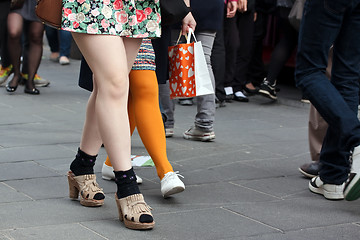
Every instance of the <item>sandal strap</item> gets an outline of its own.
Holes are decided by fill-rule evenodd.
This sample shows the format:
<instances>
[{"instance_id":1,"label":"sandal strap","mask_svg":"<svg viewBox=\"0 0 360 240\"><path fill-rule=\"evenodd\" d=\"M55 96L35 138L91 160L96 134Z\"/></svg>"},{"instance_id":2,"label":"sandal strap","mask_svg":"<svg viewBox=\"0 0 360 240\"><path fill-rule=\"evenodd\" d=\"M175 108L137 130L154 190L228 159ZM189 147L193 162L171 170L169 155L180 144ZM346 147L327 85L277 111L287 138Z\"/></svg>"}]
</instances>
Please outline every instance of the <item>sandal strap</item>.
<instances>
[{"instance_id":1,"label":"sandal strap","mask_svg":"<svg viewBox=\"0 0 360 240\"><path fill-rule=\"evenodd\" d=\"M73 177L77 182L78 183L80 192L83 198L88 198L93 199L93 198L97 193L101 193L104 194L103 191L103 189L99 187L98 183L96 181L96 175L94 174L88 174L84 175L76 176Z\"/></svg>"},{"instance_id":2,"label":"sandal strap","mask_svg":"<svg viewBox=\"0 0 360 240\"><path fill-rule=\"evenodd\" d=\"M152 208L148 205L145 202L142 194L134 194L127 197L119 199L118 200L120 203L124 215L128 220L133 218L135 222L139 222L139 217L143 214L153 215L151 213Z\"/></svg>"}]
</instances>

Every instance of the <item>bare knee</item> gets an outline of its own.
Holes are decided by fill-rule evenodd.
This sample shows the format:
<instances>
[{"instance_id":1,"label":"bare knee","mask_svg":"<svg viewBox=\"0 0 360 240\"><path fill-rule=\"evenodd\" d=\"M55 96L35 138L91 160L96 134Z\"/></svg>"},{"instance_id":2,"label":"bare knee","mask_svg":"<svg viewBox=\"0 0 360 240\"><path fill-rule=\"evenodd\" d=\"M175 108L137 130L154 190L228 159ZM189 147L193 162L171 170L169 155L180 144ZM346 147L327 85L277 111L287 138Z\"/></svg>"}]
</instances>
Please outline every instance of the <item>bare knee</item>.
<instances>
[{"instance_id":1,"label":"bare knee","mask_svg":"<svg viewBox=\"0 0 360 240\"><path fill-rule=\"evenodd\" d=\"M105 77L96 80L97 82L97 94L101 96L101 95L111 99L115 101L119 101L126 100L128 95L129 87L128 79L126 75L120 73Z\"/></svg>"}]
</instances>

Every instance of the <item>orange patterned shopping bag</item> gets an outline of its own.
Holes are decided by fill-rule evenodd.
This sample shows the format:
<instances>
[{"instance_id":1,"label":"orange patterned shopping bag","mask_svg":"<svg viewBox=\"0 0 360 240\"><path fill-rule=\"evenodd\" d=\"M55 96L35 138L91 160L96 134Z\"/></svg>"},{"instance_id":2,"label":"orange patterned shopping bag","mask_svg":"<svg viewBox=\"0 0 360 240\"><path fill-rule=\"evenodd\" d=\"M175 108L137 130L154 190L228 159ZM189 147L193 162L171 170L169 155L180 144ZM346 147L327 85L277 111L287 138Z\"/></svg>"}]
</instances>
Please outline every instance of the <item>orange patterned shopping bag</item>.
<instances>
[{"instance_id":1,"label":"orange patterned shopping bag","mask_svg":"<svg viewBox=\"0 0 360 240\"><path fill-rule=\"evenodd\" d=\"M170 97L171 99L178 98L183 98L194 97L209 94L214 94L214 90L208 70L201 42L196 40L195 36L192 30L190 29L187 37L187 43L182 44L178 44L181 34L181 32L176 45L168 47L169 59L169 75ZM195 41L190 43L191 36L194 36Z\"/></svg>"}]
</instances>

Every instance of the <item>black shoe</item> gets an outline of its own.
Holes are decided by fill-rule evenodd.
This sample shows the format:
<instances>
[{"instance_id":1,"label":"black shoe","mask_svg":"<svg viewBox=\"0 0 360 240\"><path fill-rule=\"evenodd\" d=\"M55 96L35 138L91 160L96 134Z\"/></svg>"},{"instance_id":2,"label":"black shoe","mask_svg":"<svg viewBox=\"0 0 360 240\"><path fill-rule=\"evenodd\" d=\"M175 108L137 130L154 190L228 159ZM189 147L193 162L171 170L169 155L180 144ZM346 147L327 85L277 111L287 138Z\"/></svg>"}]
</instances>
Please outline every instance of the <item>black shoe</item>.
<instances>
[{"instance_id":1,"label":"black shoe","mask_svg":"<svg viewBox=\"0 0 360 240\"><path fill-rule=\"evenodd\" d=\"M6 86L6 91L9 92L15 92L19 84L19 82L20 80L16 82L15 86L10 86L10 85L14 80L15 76Z\"/></svg>"},{"instance_id":2,"label":"black shoe","mask_svg":"<svg viewBox=\"0 0 360 240\"><path fill-rule=\"evenodd\" d=\"M227 95L225 97L225 101L231 103L234 98L234 95L232 94Z\"/></svg>"},{"instance_id":3,"label":"black shoe","mask_svg":"<svg viewBox=\"0 0 360 240\"><path fill-rule=\"evenodd\" d=\"M243 102L249 102L249 99L240 91L236 91L238 92L235 92L234 96L234 100L236 101Z\"/></svg>"},{"instance_id":4,"label":"black shoe","mask_svg":"<svg viewBox=\"0 0 360 240\"><path fill-rule=\"evenodd\" d=\"M30 89L26 87L25 86L24 93L35 95L39 95L40 93L40 91L38 89L34 88Z\"/></svg>"},{"instance_id":5,"label":"black shoe","mask_svg":"<svg viewBox=\"0 0 360 240\"><path fill-rule=\"evenodd\" d=\"M216 108L226 107L226 103L225 100L219 100L216 96L215 100Z\"/></svg>"},{"instance_id":6,"label":"black shoe","mask_svg":"<svg viewBox=\"0 0 360 240\"><path fill-rule=\"evenodd\" d=\"M256 89L250 89L246 87L246 84L243 88L244 91L249 94L253 95L258 93L259 92L259 88L257 87L254 88Z\"/></svg>"},{"instance_id":7,"label":"black shoe","mask_svg":"<svg viewBox=\"0 0 360 240\"><path fill-rule=\"evenodd\" d=\"M319 161L315 161L313 162L304 164L301 166L300 166L299 170L304 176L308 178L312 178L319 175L320 166L321 166L320 162Z\"/></svg>"},{"instance_id":8,"label":"black shoe","mask_svg":"<svg viewBox=\"0 0 360 240\"><path fill-rule=\"evenodd\" d=\"M15 92L17 88L17 86L11 87L13 86L6 85L6 91L9 92Z\"/></svg>"},{"instance_id":9,"label":"black shoe","mask_svg":"<svg viewBox=\"0 0 360 240\"><path fill-rule=\"evenodd\" d=\"M276 92L276 88L275 85L271 86L269 82L267 80L263 80L265 81L260 85L259 92L262 95L273 100L277 100Z\"/></svg>"}]
</instances>

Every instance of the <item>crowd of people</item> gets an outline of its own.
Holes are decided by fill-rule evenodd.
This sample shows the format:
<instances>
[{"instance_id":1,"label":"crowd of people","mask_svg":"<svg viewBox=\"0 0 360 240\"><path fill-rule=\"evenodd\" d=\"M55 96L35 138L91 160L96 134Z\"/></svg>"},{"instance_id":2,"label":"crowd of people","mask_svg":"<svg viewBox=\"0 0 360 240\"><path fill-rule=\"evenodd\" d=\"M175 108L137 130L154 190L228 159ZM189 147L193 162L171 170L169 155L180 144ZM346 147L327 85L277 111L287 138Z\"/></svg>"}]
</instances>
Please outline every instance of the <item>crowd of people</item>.
<instances>
[{"instance_id":1,"label":"crowd of people","mask_svg":"<svg viewBox=\"0 0 360 240\"><path fill-rule=\"evenodd\" d=\"M120 220L124 221L125 226L132 229L152 229L156 223L138 187L140 180L132 168L130 154L130 136L136 127L145 146L154 161L161 184L161 193L164 198L184 191L185 185L180 179L181 175L172 168L166 154L166 137L174 136L175 112L175 101L170 99L167 49L174 41L180 31L184 34L193 29L197 40L201 41L210 78L215 89L214 93L196 97L197 110L193 125L183 132L184 140L213 141L215 137L214 125L216 108L225 106L230 101L248 102L251 95L258 94L272 100L277 100L277 80L281 71L297 46L296 71L296 84L312 104L309 122L326 122L319 135L309 138L312 159L317 161L299 168L304 175L312 178L309 184L310 191L323 195L328 199L339 199L354 200L360 197L360 125L357 115L359 101L360 55L360 0L351 1L335 0L324 6L320 0L306 1L299 33L289 22L288 17L294 0L208 0L205 5L202 0L180 0L192 10L179 23L169 26L161 19L160 2L152 0L110 1L89 0L79 1L63 0L63 13L61 30L45 27L35 16L36 0L25 0L22 5L13 6L10 1L2 0L0 4L1 63L0 83L10 93L15 93L19 84L25 84L24 93L35 95L41 94L37 87L46 87L51 83L37 74L41 61L43 49L43 35L45 31L51 51L50 60L65 66L70 63L69 59L71 43L73 38L83 56L80 73L79 85L91 92L87 106L86 116L79 148L68 173L70 199L80 199L81 204L88 207L104 205L105 194L95 180L94 167L99 148L104 145L108 155L102 169L103 179L114 179L117 187L115 196ZM273 49L269 63L266 69L263 60L263 43L270 26L269 20L281 34ZM192 99L179 99L179 104L192 105ZM317 126L309 125L309 135L313 136ZM333 70L326 76L325 71L329 64ZM329 59L329 50L332 45L334 50Z\"/></svg>"},{"instance_id":2,"label":"crowd of people","mask_svg":"<svg viewBox=\"0 0 360 240\"><path fill-rule=\"evenodd\" d=\"M43 52L43 37L45 32L51 52L49 59L62 65L70 64L70 51L72 40L71 33L46 26L40 22L35 13L36 0L26 0L19 4L14 5L9 1L1 1L1 25L1 58L0 81L0 86L4 86L7 92L12 93L17 90L18 85L25 85L24 92L28 94L36 95L41 94L37 87L47 87L50 83L50 81L40 76L37 72L41 63Z\"/></svg>"}]
</instances>

